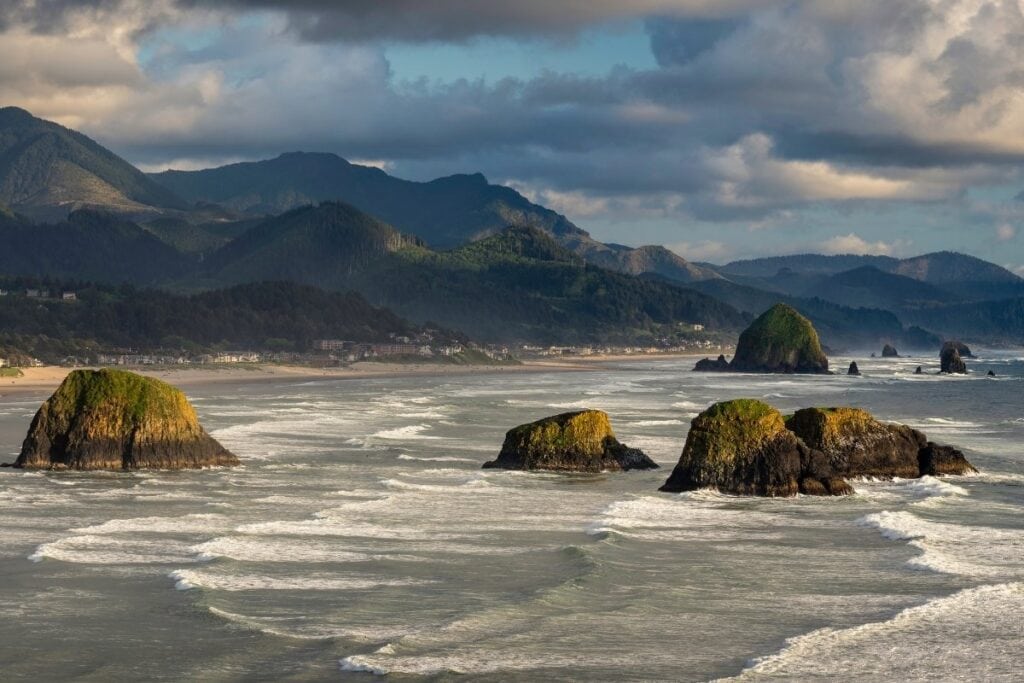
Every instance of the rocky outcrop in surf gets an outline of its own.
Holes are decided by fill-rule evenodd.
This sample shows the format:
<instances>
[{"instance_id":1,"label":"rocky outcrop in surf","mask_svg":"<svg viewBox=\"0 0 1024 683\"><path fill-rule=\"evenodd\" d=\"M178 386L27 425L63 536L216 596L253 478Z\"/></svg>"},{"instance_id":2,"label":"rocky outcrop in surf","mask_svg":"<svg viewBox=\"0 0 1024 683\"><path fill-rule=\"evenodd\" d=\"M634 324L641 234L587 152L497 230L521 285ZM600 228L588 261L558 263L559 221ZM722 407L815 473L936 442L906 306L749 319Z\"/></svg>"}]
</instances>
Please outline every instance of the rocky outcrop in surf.
<instances>
[{"instance_id":1,"label":"rocky outcrop in surf","mask_svg":"<svg viewBox=\"0 0 1024 683\"><path fill-rule=\"evenodd\" d=\"M883 358L890 358L899 356L898 352L896 348L889 344L885 344L882 350L881 354Z\"/></svg>"},{"instance_id":2,"label":"rocky outcrop in surf","mask_svg":"<svg viewBox=\"0 0 1024 683\"><path fill-rule=\"evenodd\" d=\"M496 460L485 463L482 467L521 470L539 470L573 472L621 471L635 469L653 469L659 466L641 451L621 444L614 434L607 414L597 410L583 410L557 415L519 426L507 432L501 451Z\"/></svg>"},{"instance_id":3,"label":"rocky outcrop in surf","mask_svg":"<svg viewBox=\"0 0 1024 683\"><path fill-rule=\"evenodd\" d=\"M730 370L730 365L724 355L719 355L715 361L708 358L703 359L697 362L694 371L705 372L726 372Z\"/></svg>"},{"instance_id":4,"label":"rocky outcrop in surf","mask_svg":"<svg viewBox=\"0 0 1024 683\"><path fill-rule=\"evenodd\" d=\"M940 370L942 373L955 374L966 374L967 370L966 365L962 358L959 348L955 342L947 342L943 347L940 353Z\"/></svg>"},{"instance_id":5,"label":"rocky outcrop in surf","mask_svg":"<svg viewBox=\"0 0 1024 683\"><path fill-rule=\"evenodd\" d=\"M828 374L828 360L821 346L818 335L810 321L788 305L777 304L757 318L740 336L735 354L727 369L719 363L712 364L698 363L695 371L725 371L745 372Z\"/></svg>"},{"instance_id":6,"label":"rocky outcrop in surf","mask_svg":"<svg viewBox=\"0 0 1024 683\"><path fill-rule=\"evenodd\" d=\"M124 371L105 369L100 371L78 370L71 372L53 395L44 402L35 416L14 467L29 469L80 470L190 469L214 466L239 465L239 460L205 432L199 423L196 413L182 392L165 382Z\"/></svg>"},{"instance_id":7,"label":"rocky outcrop in surf","mask_svg":"<svg viewBox=\"0 0 1024 683\"><path fill-rule=\"evenodd\" d=\"M861 375L858 365L854 360L850 364L847 374L851 376L857 376Z\"/></svg>"},{"instance_id":8,"label":"rocky outcrop in surf","mask_svg":"<svg viewBox=\"0 0 1024 683\"><path fill-rule=\"evenodd\" d=\"M950 340L943 343L942 352L948 348L955 348L962 358L975 358L969 346L962 342L957 340Z\"/></svg>"},{"instance_id":9,"label":"rocky outcrop in surf","mask_svg":"<svg viewBox=\"0 0 1024 683\"><path fill-rule=\"evenodd\" d=\"M905 425L879 422L867 411L849 407L809 408L800 410L786 420L786 426L809 447L822 452L837 475L845 477L914 478L928 474L964 474L975 471L962 452L954 448L933 443L921 432Z\"/></svg>"},{"instance_id":10,"label":"rocky outcrop in surf","mask_svg":"<svg viewBox=\"0 0 1024 683\"><path fill-rule=\"evenodd\" d=\"M812 495L841 495L851 493L852 489L842 478L835 475L824 454L808 447L787 428L781 414L769 405L753 399L740 399L715 404L694 418L680 460L660 491L679 492L708 488L731 494L765 496L791 496L801 493Z\"/></svg>"}]
</instances>

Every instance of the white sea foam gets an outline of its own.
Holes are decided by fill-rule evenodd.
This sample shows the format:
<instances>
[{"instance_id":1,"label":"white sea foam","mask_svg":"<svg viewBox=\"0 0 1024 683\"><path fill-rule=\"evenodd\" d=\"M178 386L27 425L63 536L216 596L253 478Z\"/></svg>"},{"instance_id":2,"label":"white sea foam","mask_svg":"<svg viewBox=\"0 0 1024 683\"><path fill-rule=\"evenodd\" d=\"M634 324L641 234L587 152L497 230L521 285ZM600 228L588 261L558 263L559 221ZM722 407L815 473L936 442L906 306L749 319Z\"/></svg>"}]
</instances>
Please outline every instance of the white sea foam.
<instances>
[{"instance_id":1,"label":"white sea foam","mask_svg":"<svg viewBox=\"0 0 1024 683\"><path fill-rule=\"evenodd\" d=\"M1020 562L1024 554L1024 530L1006 529L929 521L909 511L884 511L864 516L859 521L862 525L877 529L887 539L905 541L922 553L907 563L913 568L979 578L1019 579L1024 573L1024 565Z\"/></svg>"},{"instance_id":2,"label":"white sea foam","mask_svg":"<svg viewBox=\"0 0 1024 683\"><path fill-rule=\"evenodd\" d=\"M376 588L413 586L434 583L433 581L416 579L371 579L355 577L339 577L333 574L307 574L300 576L275 576L251 574L228 574L216 572L195 570L176 570L167 575L175 581L175 588L182 590L201 588L231 592L270 590L315 591L367 590Z\"/></svg>"},{"instance_id":3,"label":"white sea foam","mask_svg":"<svg viewBox=\"0 0 1024 683\"><path fill-rule=\"evenodd\" d=\"M1024 619L1019 618L1024 608L1024 583L1003 583L972 588L901 611L891 619L843 629L824 628L789 640L780 652L753 661L735 680L872 680L905 681L962 680L1014 681L1020 678L1020 643L1024 641Z\"/></svg>"},{"instance_id":4,"label":"white sea foam","mask_svg":"<svg viewBox=\"0 0 1024 683\"><path fill-rule=\"evenodd\" d=\"M309 624L305 617L257 617L242 615L208 605L207 610L212 614L233 623L270 635L301 640L329 640L341 638L358 641L377 642L399 638L416 633L418 629L410 627L347 627L341 628L328 625Z\"/></svg>"},{"instance_id":5,"label":"white sea foam","mask_svg":"<svg viewBox=\"0 0 1024 683\"><path fill-rule=\"evenodd\" d=\"M35 563L48 558L70 563L104 565L150 564L170 564L196 561L190 556L188 544L166 540L150 541L135 539L124 539L110 535L83 535L67 537L41 545L27 558Z\"/></svg>"},{"instance_id":6,"label":"white sea foam","mask_svg":"<svg viewBox=\"0 0 1024 683\"><path fill-rule=\"evenodd\" d=\"M431 429L431 426L426 424L419 424L379 431L370 436L373 438L392 440L431 439L436 439L437 437L422 434Z\"/></svg>"},{"instance_id":7,"label":"white sea foam","mask_svg":"<svg viewBox=\"0 0 1024 683\"><path fill-rule=\"evenodd\" d=\"M629 423L633 426L652 426L675 425L680 425L684 424L683 421L676 419L660 419L656 420L642 420Z\"/></svg>"},{"instance_id":8,"label":"white sea foam","mask_svg":"<svg viewBox=\"0 0 1024 683\"><path fill-rule=\"evenodd\" d=\"M400 454L398 457L399 460L415 461L430 462L461 462L478 463L479 461L475 459L450 456L428 457L421 457L404 454Z\"/></svg>"},{"instance_id":9,"label":"white sea foam","mask_svg":"<svg viewBox=\"0 0 1024 683\"><path fill-rule=\"evenodd\" d=\"M201 513L170 517L164 517L158 516L109 520L102 523L85 527L70 529L74 532L86 534L112 534L129 532L182 534L213 531L219 529L226 529L229 525L228 519L224 514L210 513Z\"/></svg>"},{"instance_id":10,"label":"white sea foam","mask_svg":"<svg viewBox=\"0 0 1024 683\"><path fill-rule=\"evenodd\" d=\"M419 557L412 555L385 554L353 551L348 545L343 549L331 543L291 540L224 536L190 547L198 560L207 561L219 558L226 558L240 561L258 563L333 563L364 562L378 560L421 561Z\"/></svg>"}]
</instances>

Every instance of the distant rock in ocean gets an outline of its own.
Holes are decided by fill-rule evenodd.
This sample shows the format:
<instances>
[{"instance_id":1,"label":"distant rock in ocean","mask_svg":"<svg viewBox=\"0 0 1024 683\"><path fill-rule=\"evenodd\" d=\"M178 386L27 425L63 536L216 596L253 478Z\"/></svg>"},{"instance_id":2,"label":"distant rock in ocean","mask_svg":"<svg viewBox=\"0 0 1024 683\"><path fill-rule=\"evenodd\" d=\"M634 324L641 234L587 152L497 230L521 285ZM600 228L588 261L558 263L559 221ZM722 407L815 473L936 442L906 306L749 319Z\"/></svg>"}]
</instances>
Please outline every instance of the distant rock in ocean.
<instances>
[{"instance_id":1,"label":"distant rock in ocean","mask_svg":"<svg viewBox=\"0 0 1024 683\"><path fill-rule=\"evenodd\" d=\"M847 374L851 376L860 376L861 374L858 365L855 361L851 361Z\"/></svg>"},{"instance_id":2,"label":"distant rock in ocean","mask_svg":"<svg viewBox=\"0 0 1024 683\"><path fill-rule=\"evenodd\" d=\"M776 304L753 322L740 336L735 354L726 370L738 372L828 374L828 360L822 349L818 335L811 323L790 306L783 304ZM726 371L720 361L725 361L723 356L717 362L711 362L706 359L697 364L694 371Z\"/></svg>"},{"instance_id":3,"label":"distant rock in ocean","mask_svg":"<svg viewBox=\"0 0 1024 683\"><path fill-rule=\"evenodd\" d=\"M482 467L521 470L537 470L575 472L621 471L635 469L655 469L659 466L640 450L626 447L618 441L613 431L607 414L597 410L582 410L553 416L516 427L507 433L501 450L496 460L485 463Z\"/></svg>"},{"instance_id":4,"label":"distant rock in ocean","mask_svg":"<svg viewBox=\"0 0 1024 683\"><path fill-rule=\"evenodd\" d=\"M845 477L914 478L937 471L942 474L963 474L976 471L959 450L948 446L941 446L929 441L924 434L905 425L879 422L867 411L849 407L809 408L800 410L786 420L786 426L809 447L822 452L837 475Z\"/></svg>"},{"instance_id":5,"label":"distant rock in ocean","mask_svg":"<svg viewBox=\"0 0 1024 683\"><path fill-rule=\"evenodd\" d=\"M707 372L727 372L730 370L730 366L724 355L719 355L715 361L708 358L703 359L697 362L694 371Z\"/></svg>"},{"instance_id":6,"label":"distant rock in ocean","mask_svg":"<svg viewBox=\"0 0 1024 683\"><path fill-rule=\"evenodd\" d=\"M962 358L975 358L969 346L958 340L951 340L944 343L942 349L944 350L947 348L951 347L956 349Z\"/></svg>"},{"instance_id":7,"label":"distant rock in ocean","mask_svg":"<svg viewBox=\"0 0 1024 683\"><path fill-rule=\"evenodd\" d=\"M987 376L990 377L995 377L996 375L997 374L993 372L995 371L990 370L987 372Z\"/></svg>"},{"instance_id":8,"label":"distant rock in ocean","mask_svg":"<svg viewBox=\"0 0 1024 683\"><path fill-rule=\"evenodd\" d=\"M917 366L917 367L914 374L919 375L920 375L924 374L922 366Z\"/></svg>"},{"instance_id":9,"label":"distant rock in ocean","mask_svg":"<svg viewBox=\"0 0 1024 683\"><path fill-rule=\"evenodd\" d=\"M15 467L29 469L119 470L152 469L191 469L212 466L235 466L239 460L205 432L199 423L196 413L182 392L164 382L125 371L105 369L100 371L78 370L71 372L57 390L40 408L32 422Z\"/></svg>"},{"instance_id":10,"label":"distant rock in ocean","mask_svg":"<svg viewBox=\"0 0 1024 683\"><path fill-rule=\"evenodd\" d=\"M660 491L679 492L708 488L731 494L766 496L791 496L801 493L813 495L841 495L852 493L852 489L842 478L835 476L824 454L809 448L787 428L781 414L769 405L753 399L740 399L715 404L694 418L680 460Z\"/></svg>"},{"instance_id":11,"label":"distant rock in ocean","mask_svg":"<svg viewBox=\"0 0 1024 683\"><path fill-rule=\"evenodd\" d=\"M942 348L940 355L940 362L941 372L952 374L967 374L966 364L962 359L960 351L961 345L957 342L946 342Z\"/></svg>"},{"instance_id":12,"label":"distant rock in ocean","mask_svg":"<svg viewBox=\"0 0 1024 683\"><path fill-rule=\"evenodd\" d=\"M881 354L883 358L899 357L898 352L895 347L889 344L885 344L883 348Z\"/></svg>"}]
</instances>

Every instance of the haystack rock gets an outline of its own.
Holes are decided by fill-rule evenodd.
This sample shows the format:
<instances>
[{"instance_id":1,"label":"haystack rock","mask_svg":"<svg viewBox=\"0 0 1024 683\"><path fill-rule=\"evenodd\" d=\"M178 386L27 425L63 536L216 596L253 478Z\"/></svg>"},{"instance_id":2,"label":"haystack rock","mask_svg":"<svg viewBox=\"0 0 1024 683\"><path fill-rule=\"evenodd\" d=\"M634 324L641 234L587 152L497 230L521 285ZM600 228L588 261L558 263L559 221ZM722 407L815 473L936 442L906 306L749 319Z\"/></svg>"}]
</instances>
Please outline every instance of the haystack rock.
<instances>
[{"instance_id":1,"label":"haystack rock","mask_svg":"<svg viewBox=\"0 0 1024 683\"><path fill-rule=\"evenodd\" d=\"M856 376L862 375L857 364L854 360L850 364L847 375Z\"/></svg>"},{"instance_id":2,"label":"haystack rock","mask_svg":"<svg viewBox=\"0 0 1024 683\"><path fill-rule=\"evenodd\" d=\"M943 350L950 347L956 349L962 358L975 358L969 346L962 342L957 340L952 340L944 343Z\"/></svg>"},{"instance_id":3,"label":"haystack rock","mask_svg":"<svg viewBox=\"0 0 1024 683\"><path fill-rule=\"evenodd\" d=\"M635 469L653 469L659 466L639 449L629 448L618 441L613 431L607 414L597 410L584 410L561 414L519 426L507 432L502 448L496 460L485 463L482 467L521 470L539 470L573 472L621 471Z\"/></svg>"},{"instance_id":4,"label":"haystack rock","mask_svg":"<svg viewBox=\"0 0 1024 683\"><path fill-rule=\"evenodd\" d=\"M898 352L895 347L887 343L883 348L881 354L883 358L899 357Z\"/></svg>"},{"instance_id":5,"label":"haystack rock","mask_svg":"<svg viewBox=\"0 0 1024 683\"><path fill-rule=\"evenodd\" d=\"M818 335L811 323L790 306L783 304L776 304L753 322L740 336L735 354L727 369L738 372L828 374L828 360L822 349ZM695 370L722 369L702 367L699 363Z\"/></svg>"},{"instance_id":6,"label":"haystack rock","mask_svg":"<svg viewBox=\"0 0 1024 683\"><path fill-rule=\"evenodd\" d=\"M957 374L966 374L967 370L966 365L962 359L957 343L953 342L947 342L943 347L940 353L940 368L942 373Z\"/></svg>"},{"instance_id":7,"label":"haystack rock","mask_svg":"<svg viewBox=\"0 0 1024 683\"><path fill-rule=\"evenodd\" d=\"M680 460L660 491L679 492L708 488L731 494L766 496L791 496L801 493L813 495L844 495L852 492L852 488L840 477L836 476L823 453L808 447L787 428L781 414L769 405L750 399L740 399L715 404L694 418Z\"/></svg>"},{"instance_id":8,"label":"haystack rock","mask_svg":"<svg viewBox=\"0 0 1024 683\"><path fill-rule=\"evenodd\" d=\"M124 371L106 369L98 371L78 370L71 372L53 395L43 404L35 416L14 466L27 469L82 470L185 469L239 465L239 460L205 432L199 423L195 411L181 391L161 381Z\"/></svg>"},{"instance_id":9,"label":"haystack rock","mask_svg":"<svg viewBox=\"0 0 1024 683\"><path fill-rule=\"evenodd\" d=\"M786 420L786 426L809 447L822 452L835 473L842 477L914 478L928 474L964 474L976 471L959 450L930 442L924 434L907 426L880 422L866 411L849 407L809 408L800 410Z\"/></svg>"}]
</instances>

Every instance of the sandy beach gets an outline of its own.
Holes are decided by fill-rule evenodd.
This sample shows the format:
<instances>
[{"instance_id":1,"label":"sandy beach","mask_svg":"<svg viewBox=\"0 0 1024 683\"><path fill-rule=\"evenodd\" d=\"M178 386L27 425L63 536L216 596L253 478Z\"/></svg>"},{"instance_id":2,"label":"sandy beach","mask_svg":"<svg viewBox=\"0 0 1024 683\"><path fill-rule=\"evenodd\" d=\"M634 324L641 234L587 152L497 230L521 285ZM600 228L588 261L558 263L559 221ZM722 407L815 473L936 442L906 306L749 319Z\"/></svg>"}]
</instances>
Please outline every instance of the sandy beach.
<instances>
[{"instance_id":1,"label":"sandy beach","mask_svg":"<svg viewBox=\"0 0 1024 683\"><path fill-rule=\"evenodd\" d=\"M597 370L603 362L636 361L691 357L702 358L707 354L635 354L631 355L598 355L568 358L532 359L517 365L451 365L428 363L359 362L346 367L320 368L305 366L263 364L193 367L127 367L123 369L158 378L183 388L219 383L239 383L299 380L309 381L314 380L360 379L411 376L442 376L544 372L576 372ZM23 368L21 377L0 377L0 398L10 395L45 391L55 389L73 368L47 366L32 368Z\"/></svg>"}]
</instances>

